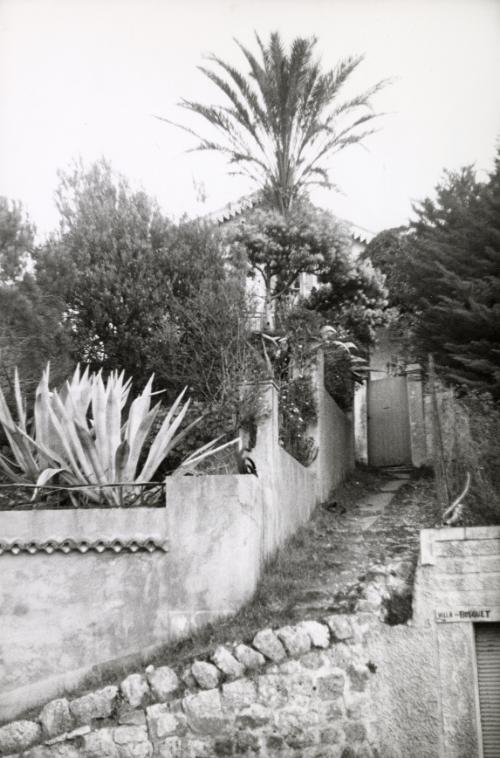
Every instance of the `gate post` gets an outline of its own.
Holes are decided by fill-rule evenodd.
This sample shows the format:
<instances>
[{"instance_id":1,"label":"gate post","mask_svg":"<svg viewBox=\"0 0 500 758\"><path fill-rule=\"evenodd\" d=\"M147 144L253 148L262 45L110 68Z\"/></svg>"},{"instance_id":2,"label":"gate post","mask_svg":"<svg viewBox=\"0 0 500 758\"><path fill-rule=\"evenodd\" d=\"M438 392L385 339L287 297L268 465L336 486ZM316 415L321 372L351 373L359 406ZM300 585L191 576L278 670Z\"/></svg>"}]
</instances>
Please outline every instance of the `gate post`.
<instances>
[{"instance_id":1,"label":"gate post","mask_svg":"<svg viewBox=\"0 0 500 758\"><path fill-rule=\"evenodd\" d=\"M367 405L367 380L365 379L362 384L355 387L353 404L355 448L355 461L361 463L368 464L368 428Z\"/></svg>"},{"instance_id":2,"label":"gate post","mask_svg":"<svg viewBox=\"0 0 500 758\"><path fill-rule=\"evenodd\" d=\"M405 371L407 385L408 413L410 432L411 455L412 465L416 467L420 467L427 462L427 450L424 417L423 393L422 369L419 363L409 364Z\"/></svg>"}]
</instances>

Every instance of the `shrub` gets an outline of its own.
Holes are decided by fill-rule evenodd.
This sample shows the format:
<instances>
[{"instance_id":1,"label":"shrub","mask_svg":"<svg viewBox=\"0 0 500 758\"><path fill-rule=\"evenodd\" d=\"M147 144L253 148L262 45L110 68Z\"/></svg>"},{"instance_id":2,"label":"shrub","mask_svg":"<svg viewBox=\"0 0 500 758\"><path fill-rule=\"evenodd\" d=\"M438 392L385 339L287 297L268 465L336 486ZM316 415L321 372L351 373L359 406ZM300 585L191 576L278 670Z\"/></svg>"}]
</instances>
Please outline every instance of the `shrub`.
<instances>
[{"instance_id":1,"label":"shrub","mask_svg":"<svg viewBox=\"0 0 500 758\"><path fill-rule=\"evenodd\" d=\"M34 493L56 477L60 484L72 488L69 494L74 505L78 504L73 493L81 491L92 502L115 506L126 504L136 491L135 486L149 484L163 461L201 419L197 417L180 431L190 405L190 400L184 401L185 389L177 398L164 417L156 434L150 434L161 407L160 402L151 408L153 376L149 380L143 391L130 405L127 419L122 418L130 390L131 380L125 380L124 373L111 372L105 383L101 373L80 372L79 366L60 391L49 389L49 367L47 367L37 388L34 409L34 434L28 434L27 417L17 371L15 377L15 393L18 421L14 421L0 388L0 422L7 438L14 461L0 454L0 468L11 481L23 485L36 485ZM179 464L178 471L191 466L215 450L215 441L210 441Z\"/></svg>"}]
</instances>

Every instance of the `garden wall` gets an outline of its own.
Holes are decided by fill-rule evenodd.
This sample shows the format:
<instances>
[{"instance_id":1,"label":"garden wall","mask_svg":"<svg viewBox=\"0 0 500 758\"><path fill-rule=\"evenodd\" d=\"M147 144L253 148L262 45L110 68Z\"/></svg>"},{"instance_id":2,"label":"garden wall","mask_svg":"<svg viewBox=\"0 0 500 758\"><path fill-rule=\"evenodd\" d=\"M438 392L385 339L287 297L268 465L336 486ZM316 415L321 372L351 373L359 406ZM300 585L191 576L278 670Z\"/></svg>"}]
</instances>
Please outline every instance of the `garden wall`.
<instances>
[{"instance_id":1,"label":"garden wall","mask_svg":"<svg viewBox=\"0 0 500 758\"><path fill-rule=\"evenodd\" d=\"M401 747L423 748L422 752L397 752L400 743L387 753L377 751L384 741L378 721L377 680L385 677L378 667L377 651L390 642L379 634L381 625L374 616L363 614L358 617L331 616L322 622L310 621L276 630L267 629L259 632L250 644L220 647L214 650L210 660L193 662L183 671L164 666L130 675L121 682L70 700L60 699L50 702L33 719L15 722L0 729L0 755L9 754L13 758L24 749L23 758L103 758L118 758L163 756L170 758L210 758L218 756L256 755L303 758L367 758L417 755L421 758L437 758L437 753L426 750L430 732L415 742L411 721L407 726L407 738ZM372 641L377 662L369 658Z\"/></svg>"},{"instance_id":2,"label":"garden wall","mask_svg":"<svg viewBox=\"0 0 500 758\"><path fill-rule=\"evenodd\" d=\"M373 614L363 613L351 616L333 615L319 621L311 620L273 630L260 630L250 643L219 646L205 659L175 666L149 667L107 687L70 699L63 698L50 702L31 718L0 727L0 755L18 756L24 748L23 758L121 758L162 756L166 758L214 758L218 756L258 755L281 758L400 758L407 755L422 758L440 758L437 673L432 656L428 657L429 633L407 627L386 627Z\"/></svg>"},{"instance_id":3,"label":"garden wall","mask_svg":"<svg viewBox=\"0 0 500 758\"><path fill-rule=\"evenodd\" d=\"M317 468L305 468L278 446L277 392L272 385L268 390L269 413L258 434L254 455L259 477L234 475L169 478L167 485L167 506L162 508L61 510L55 511L4 511L0 513L0 720L9 720L25 709L77 687L98 667L125 657L142 662L157 647L184 636L210 620L236 612L254 593L263 563L308 518L321 496ZM348 470L349 464L336 461L344 454L335 437L335 425L328 420L332 438L322 437L337 471Z\"/></svg>"}]
</instances>

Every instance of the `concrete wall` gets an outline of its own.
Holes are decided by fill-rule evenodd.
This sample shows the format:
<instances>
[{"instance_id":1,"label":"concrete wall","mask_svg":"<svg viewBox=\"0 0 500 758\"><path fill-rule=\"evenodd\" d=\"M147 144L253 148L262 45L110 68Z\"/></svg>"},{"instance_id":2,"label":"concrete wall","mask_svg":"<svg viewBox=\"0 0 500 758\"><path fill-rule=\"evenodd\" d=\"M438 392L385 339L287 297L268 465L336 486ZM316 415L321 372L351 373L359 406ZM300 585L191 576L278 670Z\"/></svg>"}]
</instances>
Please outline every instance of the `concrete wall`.
<instances>
[{"instance_id":1,"label":"concrete wall","mask_svg":"<svg viewBox=\"0 0 500 758\"><path fill-rule=\"evenodd\" d=\"M0 719L10 718L25 708L77 685L94 666L129 655L145 656L148 650L186 635L209 621L235 612L254 594L263 562L310 517L313 508L352 466L350 422L329 397L324 396L320 410L320 436L322 448L319 466L304 467L278 445L278 400L276 388L270 384L265 392L269 413L258 433L254 455L259 477L234 475L169 478L167 482L167 508L154 508L0 512Z\"/></svg>"},{"instance_id":2,"label":"concrete wall","mask_svg":"<svg viewBox=\"0 0 500 758\"><path fill-rule=\"evenodd\" d=\"M332 491L347 475L354 467L354 428L353 413L344 413L337 405L326 389L324 383L324 359L321 351L318 358L316 388L317 386L318 423L315 436L318 447L318 455L315 462L318 484L318 496L321 501L327 500Z\"/></svg>"}]
</instances>

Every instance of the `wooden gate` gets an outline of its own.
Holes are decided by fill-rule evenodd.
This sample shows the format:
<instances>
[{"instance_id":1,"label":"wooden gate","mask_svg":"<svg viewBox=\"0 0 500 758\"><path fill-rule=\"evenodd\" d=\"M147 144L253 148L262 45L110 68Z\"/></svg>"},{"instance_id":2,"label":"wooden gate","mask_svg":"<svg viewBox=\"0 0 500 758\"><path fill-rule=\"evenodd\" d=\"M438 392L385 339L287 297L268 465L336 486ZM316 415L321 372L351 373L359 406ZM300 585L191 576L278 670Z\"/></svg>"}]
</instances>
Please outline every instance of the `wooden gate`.
<instances>
[{"instance_id":1,"label":"wooden gate","mask_svg":"<svg viewBox=\"0 0 500 758\"><path fill-rule=\"evenodd\" d=\"M411 465L411 446L406 376L390 377L368 383L368 460L371 465L378 466Z\"/></svg>"}]
</instances>

